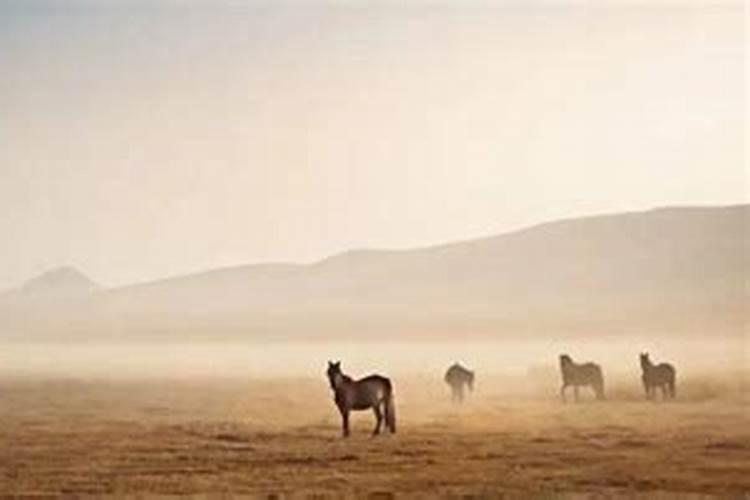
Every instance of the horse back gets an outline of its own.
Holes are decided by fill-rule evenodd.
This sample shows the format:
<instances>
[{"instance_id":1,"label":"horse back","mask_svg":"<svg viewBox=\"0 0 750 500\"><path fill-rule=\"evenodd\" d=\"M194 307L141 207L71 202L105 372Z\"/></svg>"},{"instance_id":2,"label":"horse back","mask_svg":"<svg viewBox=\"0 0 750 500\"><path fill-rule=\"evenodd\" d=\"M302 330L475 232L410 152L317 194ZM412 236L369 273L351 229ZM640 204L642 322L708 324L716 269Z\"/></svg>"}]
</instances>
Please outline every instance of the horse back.
<instances>
[{"instance_id":1,"label":"horse back","mask_svg":"<svg viewBox=\"0 0 750 500\"><path fill-rule=\"evenodd\" d=\"M672 382L674 381L676 372L675 368L670 363L660 363L644 373L643 377L645 381L654 384L660 384Z\"/></svg>"},{"instance_id":2,"label":"horse back","mask_svg":"<svg viewBox=\"0 0 750 500\"><path fill-rule=\"evenodd\" d=\"M358 410L362 410L370 408L390 398L392 394L392 386L391 382L388 378L378 375L371 375L355 381L348 387L347 396L351 409Z\"/></svg>"},{"instance_id":3,"label":"horse back","mask_svg":"<svg viewBox=\"0 0 750 500\"><path fill-rule=\"evenodd\" d=\"M392 386L391 381L386 377L379 375L375 374L356 380L354 384L358 384L369 386L379 386L386 387L391 390Z\"/></svg>"},{"instance_id":4,"label":"horse back","mask_svg":"<svg viewBox=\"0 0 750 500\"><path fill-rule=\"evenodd\" d=\"M467 382L473 378L473 372L459 365L454 365L449 368L446 373L444 378L446 382L451 383L463 383Z\"/></svg>"},{"instance_id":5,"label":"horse back","mask_svg":"<svg viewBox=\"0 0 750 500\"><path fill-rule=\"evenodd\" d=\"M580 364L570 364L562 368L564 382L567 384L576 385L582 385L601 382L603 378L601 367L598 364L591 362Z\"/></svg>"},{"instance_id":6,"label":"horse back","mask_svg":"<svg viewBox=\"0 0 750 500\"><path fill-rule=\"evenodd\" d=\"M657 366L666 373L671 374L669 375L674 376L676 372L674 366L669 363L661 363Z\"/></svg>"}]
</instances>

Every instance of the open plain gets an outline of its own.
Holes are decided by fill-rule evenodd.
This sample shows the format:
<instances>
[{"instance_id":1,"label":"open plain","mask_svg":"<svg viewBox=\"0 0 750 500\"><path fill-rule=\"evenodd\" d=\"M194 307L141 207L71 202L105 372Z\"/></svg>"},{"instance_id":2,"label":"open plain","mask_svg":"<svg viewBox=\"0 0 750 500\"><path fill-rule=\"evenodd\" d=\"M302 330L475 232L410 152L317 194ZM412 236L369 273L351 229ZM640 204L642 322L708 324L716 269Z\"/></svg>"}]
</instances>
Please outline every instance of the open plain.
<instances>
[{"instance_id":1,"label":"open plain","mask_svg":"<svg viewBox=\"0 0 750 500\"><path fill-rule=\"evenodd\" d=\"M485 380L464 405L450 404L447 388L439 380L415 377L395 379L399 433L371 438L372 413L355 413L351 439L340 438L339 419L323 378L249 379L216 377L139 379L60 379L6 376L0 382L0 491L9 496L104 495L227 495L257 498L436 498L490 498L503 497L584 498L628 497L661 498L746 497L750 490L750 425L745 387L741 380L686 380L676 402L644 402L636 386L614 385L606 402L593 402L587 393L578 404L561 404L554 391L510 390L518 381L501 377Z\"/></svg>"}]
</instances>

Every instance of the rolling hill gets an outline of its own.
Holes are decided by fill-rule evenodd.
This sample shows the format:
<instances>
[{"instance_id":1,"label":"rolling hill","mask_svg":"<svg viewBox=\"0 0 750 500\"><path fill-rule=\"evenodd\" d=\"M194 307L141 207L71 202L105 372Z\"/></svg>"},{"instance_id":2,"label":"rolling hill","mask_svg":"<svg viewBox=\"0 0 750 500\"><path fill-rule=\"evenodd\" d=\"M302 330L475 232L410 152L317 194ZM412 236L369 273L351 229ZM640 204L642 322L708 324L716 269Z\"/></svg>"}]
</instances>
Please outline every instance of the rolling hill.
<instances>
[{"instance_id":1,"label":"rolling hill","mask_svg":"<svg viewBox=\"0 0 750 500\"><path fill-rule=\"evenodd\" d=\"M114 289L88 288L88 293L42 301L23 298L23 289L0 300L0 337L8 339L259 339L396 338L400 339L550 337L642 334L743 336L747 331L750 306L749 205L721 207L683 207L555 221L498 236L431 247L397 251L363 250L343 253L312 264L272 264L240 266Z\"/></svg>"}]
</instances>

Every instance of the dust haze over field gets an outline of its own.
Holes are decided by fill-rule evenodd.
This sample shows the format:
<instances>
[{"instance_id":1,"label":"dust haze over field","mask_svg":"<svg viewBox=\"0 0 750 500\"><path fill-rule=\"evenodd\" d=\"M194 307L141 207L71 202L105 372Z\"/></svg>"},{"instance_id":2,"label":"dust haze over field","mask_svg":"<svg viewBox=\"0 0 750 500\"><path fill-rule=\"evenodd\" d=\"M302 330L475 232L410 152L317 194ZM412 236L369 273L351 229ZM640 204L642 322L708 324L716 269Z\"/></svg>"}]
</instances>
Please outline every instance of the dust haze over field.
<instances>
[{"instance_id":1,"label":"dust haze over field","mask_svg":"<svg viewBox=\"0 0 750 500\"><path fill-rule=\"evenodd\" d=\"M288 378L254 379L223 377L128 379L2 377L3 404L0 413L0 489L7 494L191 494L196 495L243 494L265 498L333 498L358 496L364 498L494 498L500 496L570 498L606 497L689 498L746 494L750 486L747 472L750 443L747 410L747 387L736 378L717 376L681 378L677 402L645 402L634 380L609 380L608 402L593 402L587 393L582 403L561 405L545 384L557 385L557 379L542 371L537 377L480 376L476 392L461 406L450 403L447 389L436 376L394 376L399 433L370 438L373 421L370 411L355 414L351 438L341 439L338 416L323 378Z\"/></svg>"},{"instance_id":2,"label":"dust haze over field","mask_svg":"<svg viewBox=\"0 0 750 500\"><path fill-rule=\"evenodd\" d=\"M748 494L750 456L747 313L747 205L704 208L675 208L555 222L496 237L408 251L349 252L309 265L245 266L120 288L104 288L74 268L53 269L0 296L0 321L4 325L0 353L0 478L0 490L12 495L243 494L265 498L368 498L546 496L575 498L641 495L656 498ZM327 360L342 360L344 371L356 378L377 372L389 376L394 388L399 433L369 438L374 419L370 411L353 413L353 436L342 440L338 414L324 372ZM595 401L586 387L580 403L561 404L558 355L568 353L578 362L596 361L604 371L606 401ZM638 355L644 351L677 367L677 400L645 401ZM463 405L452 404L442 374L456 360L477 371L476 389Z\"/></svg>"},{"instance_id":3,"label":"dust haze over field","mask_svg":"<svg viewBox=\"0 0 750 500\"><path fill-rule=\"evenodd\" d=\"M750 486L750 179L747 168L746 32L742 2L601 0L597 2L500 0L365 2L232 0L10 0L0 6L0 497L242 496L272 499L371 498L748 498ZM397 433L373 436L373 411L352 412L352 435L343 439L340 408L362 404L330 362L355 379L377 373L374 397L395 401ZM604 380L603 401L581 386L580 401L561 401L560 354L600 365ZM676 368L676 398L646 400L639 353ZM475 387L462 404L454 403L443 374L456 361L475 371Z\"/></svg>"},{"instance_id":4,"label":"dust haze over field","mask_svg":"<svg viewBox=\"0 0 750 500\"><path fill-rule=\"evenodd\" d=\"M246 495L259 498L527 498L703 498L746 495L750 490L748 466L750 455L748 340L744 330L722 317L725 331L663 330L647 318L636 318L651 329L627 334L617 331L591 336L588 328L539 331L535 335L499 328L496 335L453 327L453 337L405 334L401 340L394 333L345 339L340 335L276 339L223 335L218 323L214 339L199 327L200 335L159 334L149 341L138 331L129 339L119 323L111 323L118 336L60 329L56 324L28 336L8 335L0 350L0 491L12 495ZM398 433L370 438L374 420L371 410L353 413L351 438L341 438L340 418L324 373L327 359L342 360L344 372L358 378L376 372L389 376L394 386ZM604 370L606 401L595 401L588 388L581 389L581 402L561 404L558 354L570 353L577 362L595 360ZM649 351L656 362L668 361L677 367L677 399L672 401L645 401L637 353ZM15 306L50 309L49 303L72 273L59 271L14 294ZM456 360L477 371L476 389L462 405L452 403L442 374ZM107 293L77 278L73 300L87 301ZM738 274L731 274L725 285L731 292Z\"/></svg>"},{"instance_id":5,"label":"dust haze over field","mask_svg":"<svg viewBox=\"0 0 750 500\"><path fill-rule=\"evenodd\" d=\"M437 343L201 344L4 345L0 385L3 401L0 411L0 490L10 495L122 495L133 494L248 495L255 498L497 498L502 497L601 498L709 498L714 495L740 497L748 491L750 377L742 343L628 343L578 339L572 343ZM354 412L351 438L341 439L340 419L323 371L327 358L342 359L344 371L356 377L376 372L387 374L394 383L398 425L397 434L369 437L375 421L370 411ZM579 362L594 359L604 368L607 401L595 401L589 389L582 389L580 403L561 404L559 397L560 378L556 354L570 351ZM658 362L665 357L678 368L677 400L664 402L644 400L637 357L639 345L648 346ZM477 371L476 388L461 405L452 403L442 372L456 358Z\"/></svg>"}]
</instances>

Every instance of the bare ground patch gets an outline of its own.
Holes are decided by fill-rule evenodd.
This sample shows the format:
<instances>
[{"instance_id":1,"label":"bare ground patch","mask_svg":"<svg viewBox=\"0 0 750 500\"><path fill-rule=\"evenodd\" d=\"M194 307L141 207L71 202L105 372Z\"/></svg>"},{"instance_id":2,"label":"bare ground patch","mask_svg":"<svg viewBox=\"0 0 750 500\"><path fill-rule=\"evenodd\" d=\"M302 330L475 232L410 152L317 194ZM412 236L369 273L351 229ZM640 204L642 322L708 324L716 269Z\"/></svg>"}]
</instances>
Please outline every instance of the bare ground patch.
<instances>
[{"instance_id":1,"label":"bare ground patch","mask_svg":"<svg viewBox=\"0 0 750 500\"><path fill-rule=\"evenodd\" d=\"M8 495L127 495L132 494L193 495L242 494L266 498L420 498L498 498L502 495L565 498L595 498L618 496L668 498L672 495L744 495L750 492L750 430L746 405L739 400L683 401L662 405L633 401L562 405L556 400L514 399L480 393L461 408L444 401L439 390L424 394L404 381L398 394L399 434L371 438L372 416L368 411L354 416L353 436L346 441L339 436L338 419L325 386L319 381L202 380L106 382L0 380L0 390L11 394L0 409L0 491Z\"/></svg>"}]
</instances>

